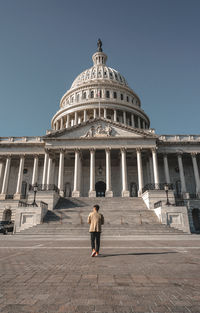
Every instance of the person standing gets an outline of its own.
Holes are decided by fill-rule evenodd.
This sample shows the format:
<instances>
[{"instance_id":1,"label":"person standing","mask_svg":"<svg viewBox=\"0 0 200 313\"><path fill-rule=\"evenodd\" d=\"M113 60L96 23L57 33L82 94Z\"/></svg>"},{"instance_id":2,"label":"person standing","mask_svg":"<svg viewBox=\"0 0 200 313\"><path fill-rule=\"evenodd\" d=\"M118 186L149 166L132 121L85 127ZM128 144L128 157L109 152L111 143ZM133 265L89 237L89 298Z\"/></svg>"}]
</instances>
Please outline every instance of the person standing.
<instances>
[{"instance_id":1,"label":"person standing","mask_svg":"<svg viewBox=\"0 0 200 313\"><path fill-rule=\"evenodd\" d=\"M99 205L94 205L93 207L93 211L89 214L88 219L88 224L90 224L90 228L89 230L91 237L91 243L92 253L91 255L92 257L97 256L99 255L100 243L100 239L102 228L101 230L101 225L105 224L104 223L104 218L103 214L100 214L99 211Z\"/></svg>"}]
</instances>

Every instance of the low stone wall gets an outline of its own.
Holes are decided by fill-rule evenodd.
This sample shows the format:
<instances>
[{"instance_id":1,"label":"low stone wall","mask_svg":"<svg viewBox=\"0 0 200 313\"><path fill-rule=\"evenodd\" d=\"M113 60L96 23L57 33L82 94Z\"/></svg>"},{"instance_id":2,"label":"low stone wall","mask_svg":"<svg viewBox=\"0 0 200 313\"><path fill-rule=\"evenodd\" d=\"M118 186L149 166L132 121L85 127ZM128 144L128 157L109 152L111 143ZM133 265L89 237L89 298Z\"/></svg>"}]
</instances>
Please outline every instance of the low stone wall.
<instances>
[{"instance_id":1,"label":"low stone wall","mask_svg":"<svg viewBox=\"0 0 200 313\"><path fill-rule=\"evenodd\" d=\"M154 203L161 201L165 202L167 201L166 196L166 192L163 190L147 190L142 194L142 198L146 205L147 205L148 209L154 209ZM168 195L170 204L174 204L175 202L174 194L172 190L169 190Z\"/></svg>"},{"instance_id":2,"label":"low stone wall","mask_svg":"<svg viewBox=\"0 0 200 313\"><path fill-rule=\"evenodd\" d=\"M181 206L179 207L171 205L169 206L165 206L164 204L164 206L156 208L154 211L162 224L169 225L169 226L183 231L187 233L191 233L190 230L190 228L188 216L188 211L186 206Z\"/></svg>"},{"instance_id":3,"label":"low stone wall","mask_svg":"<svg viewBox=\"0 0 200 313\"><path fill-rule=\"evenodd\" d=\"M37 207L18 207L16 211L15 216L14 233L16 233L28 228L29 228L42 223L43 219L46 214L48 210L48 207L46 206L41 205Z\"/></svg>"},{"instance_id":4,"label":"low stone wall","mask_svg":"<svg viewBox=\"0 0 200 313\"><path fill-rule=\"evenodd\" d=\"M42 201L48 204L48 209L52 211L58 201L60 197L58 193L54 191L38 191L36 195L36 201L37 203L41 201ZM28 201L29 203L33 202L34 197L34 193L33 192L29 192L28 197Z\"/></svg>"}]
</instances>

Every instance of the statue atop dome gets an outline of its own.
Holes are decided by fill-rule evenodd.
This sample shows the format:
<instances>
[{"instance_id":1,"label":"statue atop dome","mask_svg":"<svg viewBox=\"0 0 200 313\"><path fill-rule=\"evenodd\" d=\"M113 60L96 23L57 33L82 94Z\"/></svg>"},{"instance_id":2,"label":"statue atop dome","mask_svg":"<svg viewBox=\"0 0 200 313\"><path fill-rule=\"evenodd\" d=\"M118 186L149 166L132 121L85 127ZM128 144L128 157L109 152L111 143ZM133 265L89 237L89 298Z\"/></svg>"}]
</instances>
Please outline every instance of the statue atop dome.
<instances>
[{"instance_id":1,"label":"statue atop dome","mask_svg":"<svg viewBox=\"0 0 200 313\"><path fill-rule=\"evenodd\" d=\"M102 52L103 51L102 48L102 43L101 39L98 39L97 45L98 49L98 52Z\"/></svg>"}]
</instances>

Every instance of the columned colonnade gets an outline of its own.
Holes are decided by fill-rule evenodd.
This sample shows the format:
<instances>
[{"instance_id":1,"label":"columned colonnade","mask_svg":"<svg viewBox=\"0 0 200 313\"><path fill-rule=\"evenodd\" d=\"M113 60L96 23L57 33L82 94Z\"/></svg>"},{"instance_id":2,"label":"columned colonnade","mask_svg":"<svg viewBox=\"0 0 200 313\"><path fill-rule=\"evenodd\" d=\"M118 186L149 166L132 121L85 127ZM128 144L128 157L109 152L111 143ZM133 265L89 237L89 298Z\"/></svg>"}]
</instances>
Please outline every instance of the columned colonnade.
<instances>
[{"instance_id":1,"label":"columned colonnade","mask_svg":"<svg viewBox=\"0 0 200 313\"><path fill-rule=\"evenodd\" d=\"M81 188L81 171L82 165L81 154L81 150L77 149L75 150L74 173L74 180L72 196L75 197L79 197ZM5 198L7 194L12 156L10 154L6 159L5 163L0 162L0 181L2 185L0 197L1 199ZM120 148L121 159L121 193L122 197L126 197L130 196L127 179L127 159L126 155L128 150L124 147ZM45 151L42 180L42 185L48 185L52 184L53 172L53 157L49 151ZM105 197L113 197L113 192L111 182L111 148L105 148L106 172L106 190ZM96 151L93 147L90 151L90 181L88 193L88 197L96 197L95 184L95 153ZM61 196L64 196L64 161L66 150L59 150L59 156L58 179L57 185ZM142 161L142 148L136 148L138 180L138 195L142 195L142 190L144 186L143 168ZM14 195L14 199L20 199L22 185L25 155L20 155L18 174L17 178L16 191ZM181 185L181 193L187 196L187 191L182 157L182 153L177 153L177 159ZM196 189L196 194L200 195L200 177L196 157L196 153L190 153L194 174ZM156 185L160 183L159 176L157 154L157 150L155 149L150 149L152 158L152 169L154 181ZM32 186L38 181L38 172L39 156L34 154L32 178ZM165 177L165 183L171 184L168 161L168 155L163 153L163 161Z\"/></svg>"}]
</instances>

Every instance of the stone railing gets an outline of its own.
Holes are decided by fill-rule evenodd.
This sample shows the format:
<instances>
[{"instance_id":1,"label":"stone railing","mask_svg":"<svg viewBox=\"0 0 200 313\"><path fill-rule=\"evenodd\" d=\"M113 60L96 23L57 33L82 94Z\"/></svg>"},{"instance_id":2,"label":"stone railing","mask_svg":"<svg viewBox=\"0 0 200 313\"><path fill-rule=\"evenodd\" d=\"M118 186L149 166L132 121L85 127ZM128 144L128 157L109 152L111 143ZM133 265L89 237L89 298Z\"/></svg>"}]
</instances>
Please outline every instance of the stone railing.
<instances>
[{"instance_id":1,"label":"stone railing","mask_svg":"<svg viewBox=\"0 0 200 313\"><path fill-rule=\"evenodd\" d=\"M58 187L54 184L39 184L37 188L37 191L53 191L57 192L59 191ZM29 191L34 191L34 186L30 184L29 187Z\"/></svg>"},{"instance_id":2,"label":"stone railing","mask_svg":"<svg viewBox=\"0 0 200 313\"><path fill-rule=\"evenodd\" d=\"M148 190L165 190L165 186L167 185L168 186L168 190L172 190L174 189L174 185L173 184L161 183L156 184L154 183L151 183L147 184L143 187L142 192L143 193Z\"/></svg>"},{"instance_id":3,"label":"stone railing","mask_svg":"<svg viewBox=\"0 0 200 313\"><path fill-rule=\"evenodd\" d=\"M0 144L3 143L17 143L32 142L30 143L37 142L35 143L39 142L42 142L42 138L41 137L27 136L25 137L0 137Z\"/></svg>"},{"instance_id":4,"label":"stone railing","mask_svg":"<svg viewBox=\"0 0 200 313\"><path fill-rule=\"evenodd\" d=\"M160 137L159 135L159 140L166 142L199 142L200 140L200 135L161 135Z\"/></svg>"}]
</instances>

